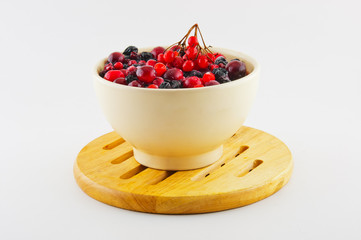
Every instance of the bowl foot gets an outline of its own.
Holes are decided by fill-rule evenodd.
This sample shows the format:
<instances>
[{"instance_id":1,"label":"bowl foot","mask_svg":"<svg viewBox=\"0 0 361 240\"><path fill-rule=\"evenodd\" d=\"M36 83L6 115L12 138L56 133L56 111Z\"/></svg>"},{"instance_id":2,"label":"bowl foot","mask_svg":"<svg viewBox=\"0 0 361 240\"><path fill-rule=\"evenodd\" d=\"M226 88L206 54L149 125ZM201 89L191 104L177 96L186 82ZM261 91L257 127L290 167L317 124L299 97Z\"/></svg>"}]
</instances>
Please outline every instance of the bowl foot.
<instances>
[{"instance_id":1,"label":"bowl foot","mask_svg":"<svg viewBox=\"0 0 361 240\"><path fill-rule=\"evenodd\" d=\"M204 167L210 165L216 161L222 156L223 152L223 146L221 146L216 149L202 154L197 155L174 157L169 157L149 154L133 148L134 158L141 164L148 167L156 169L165 170L190 170Z\"/></svg>"}]
</instances>

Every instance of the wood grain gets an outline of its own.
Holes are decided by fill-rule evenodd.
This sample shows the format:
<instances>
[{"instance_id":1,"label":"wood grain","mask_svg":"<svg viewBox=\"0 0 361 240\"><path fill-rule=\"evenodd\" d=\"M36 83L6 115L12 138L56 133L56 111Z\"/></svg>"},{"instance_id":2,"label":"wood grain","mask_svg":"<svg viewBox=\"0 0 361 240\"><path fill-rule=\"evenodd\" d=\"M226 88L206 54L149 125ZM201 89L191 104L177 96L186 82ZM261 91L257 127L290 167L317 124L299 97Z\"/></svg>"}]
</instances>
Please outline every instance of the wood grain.
<instances>
[{"instance_id":1,"label":"wood grain","mask_svg":"<svg viewBox=\"0 0 361 240\"><path fill-rule=\"evenodd\" d=\"M141 165L134 159L132 147L118 135L114 132L106 134L92 141L81 150L74 165L74 176L81 189L91 197L104 203L126 209L144 212L172 214L183 214L211 212L234 208L250 204L265 198L276 192L286 184L291 176L293 165L292 156L287 146L278 139L271 135L256 129L244 126L224 144L224 154L218 161L207 167L189 171L164 171L152 169Z\"/></svg>"}]
</instances>

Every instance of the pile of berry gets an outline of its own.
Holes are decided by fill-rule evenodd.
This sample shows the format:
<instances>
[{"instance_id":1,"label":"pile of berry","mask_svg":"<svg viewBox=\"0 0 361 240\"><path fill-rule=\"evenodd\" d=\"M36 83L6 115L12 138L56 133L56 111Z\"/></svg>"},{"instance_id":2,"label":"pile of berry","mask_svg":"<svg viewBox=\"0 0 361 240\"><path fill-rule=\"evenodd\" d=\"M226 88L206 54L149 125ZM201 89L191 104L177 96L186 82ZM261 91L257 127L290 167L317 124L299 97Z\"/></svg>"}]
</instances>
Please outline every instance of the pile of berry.
<instances>
[{"instance_id":1,"label":"pile of berry","mask_svg":"<svg viewBox=\"0 0 361 240\"><path fill-rule=\"evenodd\" d=\"M195 24L181 41L169 48L157 47L150 52L146 52L138 53L138 48L131 46L127 47L123 53L118 52L114 52L110 54L104 68L98 75L109 81L116 83L135 87L156 88L193 88L217 85L235 80L243 77L247 74L245 63L237 59L233 59L229 63L221 53L213 53L204 45L203 49L198 42L197 33L198 25ZM191 32L192 28L196 28L195 36L188 37L189 33Z\"/></svg>"}]
</instances>

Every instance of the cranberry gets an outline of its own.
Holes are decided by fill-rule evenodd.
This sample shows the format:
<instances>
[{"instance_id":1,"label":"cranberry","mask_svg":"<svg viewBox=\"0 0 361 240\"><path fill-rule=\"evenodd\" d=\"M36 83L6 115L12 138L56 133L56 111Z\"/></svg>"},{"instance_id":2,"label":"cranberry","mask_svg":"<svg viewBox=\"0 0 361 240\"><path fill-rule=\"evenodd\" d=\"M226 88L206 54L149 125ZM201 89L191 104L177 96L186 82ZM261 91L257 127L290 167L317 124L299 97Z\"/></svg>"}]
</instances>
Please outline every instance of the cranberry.
<instances>
[{"instance_id":1,"label":"cranberry","mask_svg":"<svg viewBox=\"0 0 361 240\"><path fill-rule=\"evenodd\" d=\"M130 59L137 60L138 58L138 54L135 52L131 52L130 57Z\"/></svg>"},{"instance_id":2,"label":"cranberry","mask_svg":"<svg viewBox=\"0 0 361 240\"><path fill-rule=\"evenodd\" d=\"M182 69L182 66L184 62L182 58L178 56L173 60L173 63L172 63L174 67L181 69Z\"/></svg>"},{"instance_id":3,"label":"cranberry","mask_svg":"<svg viewBox=\"0 0 361 240\"><path fill-rule=\"evenodd\" d=\"M194 67L194 62L192 60L188 60L186 61L185 61L182 67L183 71L188 72L192 71Z\"/></svg>"},{"instance_id":4,"label":"cranberry","mask_svg":"<svg viewBox=\"0 0 361 240\"><path fill-rule=\"evenodd\" d=\"M137 87L142 87L142 84L136 80L133 81L128 84L128 86Z\"/></svg>"},{"instance_id":5,"label":"cranberry","mask_svg":"<svg viewBox=\"0 0 361 240\"><path fill-rule=\"evenodd\" d=\"M123 68L123 64L120 62L116 62L113 67L115 68L113 69L121 70Z\"/></svg>"},{"instance_id":6,"label":"cranberry","mask_svg":"<svg viewBox=\"0 0 361 240\"><path fill-rule=\"evenodd\" d=\"M159 87L157 85L153 84L150 85L146 88L152 88L157 89Z\"/></svg>"},{"instance_id":7,"label":"cranberry","mask_svg":"<svg viewBox=\"0 0 361 240\"><path fill-rule=\"evenodd\" d=\"M156 47L150 52L153 54L154 58L156 58L157 60L158 55L162 53L162 55L165 50L163 47L159 46L157 47Z\"/></svg>"},{"instance_id":8,"label":"cranberry","mask_svg":"<svg viewBox=\"0 0 361 240\"><path fill-rule=\"evenodd\" d=\"M164 59L166 63L172 63L175 57L174 54L175 53L171 50L169 50L165 52L164 55Z\"/></svg>"},{"instance_id":9,"label":"cranberry","mask_svg":"<svg viewBox=\"0 0 361 240\"><path fill-rule=\"evenodd\" d=\"M142 65L146 65L146 61L142 60L141 60L137 63L142 66Z\"/></svg>"},{"instance_id":10,"label":"cranberry","mask_svg":"<svg viewBox=\"0 0 361 240\"><path fill-rule=\"evenodd\" d=\"M188 38L188 44L190 47L194 47L198 45L198 41L197 37L193 36L192 36Z\"/></svg>"},{"instance_id":11,"label":"cranberry","mask_svg":"<svg viewBox=\"0 0 361 240\"><path fill-rule=\"evenodd\" d=\"M125 57L122 53L118 52L115 52L111 53L108 57L108 62L113 63L120 62L124 63L123 62L125 58Z\"/></svg>"},{"instance_id":12,"label":"cranberry","mask_svg":"<svg viewBox=\"0 0 361 240\"><path fill-rule=\"evenodd\" d=\"M146 65L144 66L138 67L137 72L136 70L136 74L138 78L138 79L144 82L148 83L152 82L155 78L156 77L156 73L155 69L151 66Z\"/></svg>"},{"instance_id":13,"label":"cranberry","mask_svg":"<svg viewBox=\"0 0 361 240\"><path fill-rule=\"evenodd\" d=\"M167 70L166 66L162 63L156 63L154 66L154 68L156 72L157 76L162 76Z\"/></svg>"},{"instance_id":14,"label":"cranberry","mask_svg":"<svg viewBox=\"0 0 361 240\"><path fill-rule=\"evenodd\" d=\"M126 69L122 69L120 70L126 78L127 74L128 76L127 71Z\"/></svg>"},{"instance_id":15,"label":"cranberry","mask_svg":"<svg viewBox=\"0 0 361 240\"><path fill-rule=\"evenodd\" d=\"M198 85L202 85L201 79L195 76L190 77L186 78L187 79L183 82L184 86L184 87L191 88L192 88Z\"/></svg>"},{"instance_id":16,"label":"cranberry","mask_svg":"<svg viewBox=\"0 0 361 240\"><path fill-rule=\"evenodd\" d=\"M113 81L118 78L123 77L124 79L124 74L119 70L112 70L108 71L105 75L104 78L109 81Z\"/></svg>"},{"instance_id":17,"label":"cranberry","mask_svg":"<svg viewBox=\"0 0 361 240\"><path fill-rule=\"evenodd\" d=\"M212 81L206 82L205 81L204 86L208 86L219 85L220 83L219 82L215 80L210 80Z\"/></svg>"},{"instance_id":18,"label":"cranberry","mask_svg":"<svg viewBox=\"0 0 361 240\"><path fill-rule=\"evenodd\" d=\"M226 66L226 70L228 71L228 75L230 79L230 80L234 80L245 76L246 74L246 67L245 63L237 60L236 60L229 62Z\"/></svg>"},{"instance_id":19,"label":"cranberry","mask_svg":"<svg viewBox=\"0 0 361 240\"><path fill-rule=\"evenodd\" d=\"M127 75L131 75L136 73L137 68L135 66L131 66L126 69Z\"/></svg>"},{"instance_id":20,"label":"cranberry","mask_svg":"<svg viewBox=\"0 0 361 240\"><path fill-rule=\"evenodd\" d=\"M203 83L209 82L210 81L215 80L215 76L214 74L210 72L206 72L203 76L202 81L203 79Z\"/></svg>"},{"instance_id":21,"label":"cranberry","mask_svg":"<svg viewBox=\"0 0 361 240\"><path fill-rule=\"evenodd\" d=\"M204 85L200 84L197 85L193 87L196 88L204 87Z\"/></svg>"},{"instance_id":22,"label":"cranberry","mask_svg":"<svg viewBox=\"0 0 361 240\"><path fill-rule=\"evenodd\" d=\"M128 66L130 66L138 63L137 62L136 60L131 60L128 62Z\"/></svg>"},{"instance_id":23,"label":"cranberry","mask_svg":"<svg viewBox=\"0 0 361 240\"><path fill-rule=\"evenodd\" d=\"M151 59L147 61L146 64L147 65L153 66L154 67L157 62L156 60L152 59Z\"/></svg>"},{"instance_id":24,"label":"cranberry","mask_svg":"<svg viewBox=\"0 0 361 240\"><path fill-rule=\"evenodd\" d=\"M116 79L112 82L124 85L127 85L127 83L124 77L121 77Z\"/></svg>"},{"instance_id":25,"label":"cranberry","mask_svg":"<svg viewBox=\"0 0 361 240\"><path fill-rule=\"evenodd\" d=\"M183 78L183 74L182 70L175 68L171 68L173 69L168 69L164 74L164 78L170 80L181 80Z\"/></svg>"},{"instance_id":26,"label":"cranberry","mask_svg":"<svg viewBox=\"0 0 361 240\"><path fill-rule=\"evenodd\" d=\"M160 86L164 81L164 79L160 77L156 77L153 81L153 85L154 84L158 86Z\"/></svg>"},{"instance_id":27,"label":"cranberry","mask_svg":"<svg viewBox=\"0 0 361 240\"><path fill-rule=\"evenodd\" d=\"M105 65L104 68L105 71L113 70L114 69L112 63L109 63Z\"/></svg>"}]
</instances>

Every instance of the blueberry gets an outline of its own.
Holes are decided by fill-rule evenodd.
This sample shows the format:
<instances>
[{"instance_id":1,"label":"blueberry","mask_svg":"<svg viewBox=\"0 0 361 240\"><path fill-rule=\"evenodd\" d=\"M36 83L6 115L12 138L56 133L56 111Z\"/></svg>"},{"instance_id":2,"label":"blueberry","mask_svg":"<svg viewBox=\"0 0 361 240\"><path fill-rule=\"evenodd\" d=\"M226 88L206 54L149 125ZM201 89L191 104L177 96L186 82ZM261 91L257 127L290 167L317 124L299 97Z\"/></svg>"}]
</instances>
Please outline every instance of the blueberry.
<instances>
[{"instance_id":1,"label":"blueberry","mask_svg":"<svg viewBox=\"0 0 361 240\"><path fill-rule=\"evenodd\" d=\"M123 64L123 69L127 69L128 67L128 65L127 64Z\"/></svg>"},{"instance_id":2,"label":"blueberry","mask_svg":"<svg viewBox=\"0 0 361 240\"><path fill-rule=\"evenodd\" d=\"M217 69L213 69L212 73L214 74L217 81L220 79L225 79L227 77L228 79L228 73L226 69L222 68L215 68Z\"/></svg>"},{"instance_id":3,"label":"blueberry","mask_svg":"<svg viewBox=\"0 0 361 240\"><path fill-rule=\"evenodd\" d=\"M169 82L171 83L170 84L172 88L181 88L181 81L177 80L173 80Z\"/></svg>"},{"instance_id":4,"label":"blueberry","mask_svg":"<svg viewBox=\"0 0 361 240\"><path fill-rule=\"evenodd\" d=\"M160 84L159 88L169 88L167 89L172 88L169 82L165 81L161 84Z\"/></svg>"},{"instance_id":5,"label":"blueberry","mask_svg":"<svg viewBox=\"0 0 361 240\"><path fill-rule=\"evenodd\" d=\"M104 70L100 72L99 71L99 76L104 77L105 73L108 71Z\"/></svg>"},{"instance_id":6,"label":"blueberry","mask_svg":"<svg viewBox=\"0 0 361 240\"><path fill-rule=\"evenodd\" d=\"M140 59L146 61L150 60L148 59L153 59L154 57L152 53L148 52L142 52L140 55Z\"/></svg>"},{"instance_id":7,"label":"blueberry","mask_svg":"<svg viewBox=\"0 0 361 240\"><path fill-rule=\"evenodd\" d=\"M133 52L138 53L138 48L134 46L129 46L124 50L123 54L125 55L129 55L128 56Z\"/></svg>"},{"instance_id":8,"label":"blueberry","mask_svg":"<svg viewBox=\"0 0 361 240\"><path fill-rule=\"evenodd\" d=\"M215 60L214 64L215 63L217 65L221 63L224 63L222 64L227 65L227 63L228 63L224 57L220 56Z\"/></svg>"},{"instance_id":9,"label":"blueberry","mask_svg":"<svg viewBox=\"0 0 361 240\"><path fill-rule=\"evenodd\" d=\"M195 76L201 78L203 77L203 75L200 71L194 70L193 70L189 72L188 77Z\"/></svg>"},{"instance_id":10,"label":"blueberry","mask_svg":"<svg viewBox=\"0 0 361 240\"><path fill-rule=\"evenodd\" d=\"M132 74L130 74L126 76L125 79L127 83L128 84L135 80L138 80L137 76Z\"/></svg>"},{"instance_id":11,"label":"blueberry","mask_svg":"<svg viewBox=\"0 0 361 240\"><path fill-rule=\"evenodd\" d=\"M236 58L234 59L230 60L232 61L240 61L240 59Z\"/></svg>"},{"instance_id":12,"label":"blueberry","mask_svg":"<svg viewBox=\"0 0 361 240\"><path fill-rule=\"evenodd\" d=\"M231 81L228 76L223 76L219 78L218 77L217 81L222 84L222 83L231 82Z\"/></svg>"}]
</instances>

